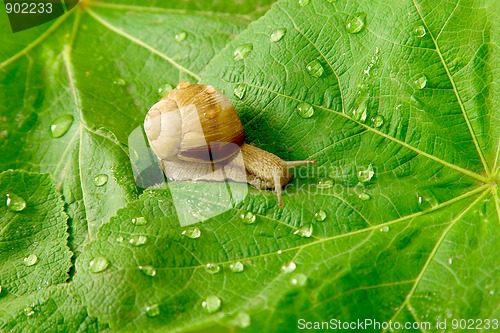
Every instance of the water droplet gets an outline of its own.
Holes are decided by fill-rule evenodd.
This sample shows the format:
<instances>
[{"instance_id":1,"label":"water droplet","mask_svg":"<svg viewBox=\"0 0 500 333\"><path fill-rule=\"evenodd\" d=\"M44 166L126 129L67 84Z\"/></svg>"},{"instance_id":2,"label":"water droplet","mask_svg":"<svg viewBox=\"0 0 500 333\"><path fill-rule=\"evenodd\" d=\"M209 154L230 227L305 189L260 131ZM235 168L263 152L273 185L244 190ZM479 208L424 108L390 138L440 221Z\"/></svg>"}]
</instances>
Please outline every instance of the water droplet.
<instances>
[{"instance_id":1,"label":"water droplet","mask_svg":"<svg viewBox=\"0 0 500 333\"><path fill-rule=\"evenodd\" d=\"M316 221L317 221L321 222L325 220L327 216L327 214L324 210L320 209L322 210L317 211L314 216Z\"/></svg>"},{"instance_id":2,"label":"water droplet","mask_svg":"<svg viewBox=\"0 0 500 333\"><path fill-rule=\"evenodd\" d=\"M370 96L367 90L359 90L357 94L356 98L353 104L351 113L353 118L358 121L364 122L366 120L367 116L367 111L368 101Z\"/></svg>"},{"instance_id":3,"label":"water droplet","mask_svg":"<svg viewBox=\"0 0 500 333\"><path fill-rule=\"evenodd\" d=\"M126 85L126 81L122 78L119 78L117 79L113 82L115 85L122 86Z\"/></svg>"},{"instance_id":4,"label":"water droplet","mask_svg":"<svg viewBox=\"0 0 500 333\"><path fill-rule=\"evenodd\" d=\"M201 232L199 228L195 226L191 226L182 231L182 233L181 234L189 238L194 239L198 238L201 236Z\"/></svg>"},{"instance_id":5,"label":"water droplet","mask_svg":"<svg viewBox=\"0 0 500 333\"><path fill-rule=\"evenodd\" d=\"M489 293L489 294L493 296L495 293L495 291L494 290L490 290Z\"/></svg>"},{"instance_id":6,"label":"water droplet","mask_svg":"<svg viewBox=\"0 0 500 333\"><path fill-rule=\"evenodd\" d=\"M438 202L436 198L430 193L423 193L417 192L417 203L419 207L420 210L424 210L432 208L437 206Z\"/></svg>"},{"instance_id":7,"label":"water droplet","mask_svg":"<svg viewBox=\"0 0 500 333\"><path fill-rule=\"evenodd\" d=\"M138 266L138 268L143 274L147 276L154 277L156 274L157 273L155 268L153 266L147 265L145 266Z\"/></svg>"},{"instance_id":8,"label":"water droplet","mask_svg":"<svg viewBox=\"0 0 500 333\"><path fill-rule=\"evenodd\" d=\"M169 92L175 88L171 85L167 83L160 86L157 91L159 96L163 97L165 95Z\"/></svg>"},{"instance_id":9,"label":"water droplet","mask_svg":"<svg viewBox=\"0 0 500 333\"><path fill-rule=\"evenodd\" d=\"M206 272L207 272L211 274L215 274L219 272L220 270L220 266L216 264L210 263L208 263L205 267Z\"/></svg>"},{"instance_id":10,"label":"water droplet","mask_svg":"<svg viewBox=\"0 0 500 333\"><path fill-rule=\"evenodd\" d=\"M386 233L390 230L389 226L384 226L379 229L381 233L382 232Z\"/></svg>"},{"instance_id":11,"label":"water droplet","mask_svg":"<svg viewBox=\"0 0 500 333\"><path fill-rule=\"evenodd\" d=\"M369 182L375 174L374 171L372 164L368 164L370 165L365 169L358 172L358 180L361 182Z\"/></svg>"},{"instance_id":12,"label":"water droplet","mask_svg":"<svg viewBox=\"0 0 500 333\"><path fill-rule=\"evenodd\" d=\"M148 240L147 236L143 235L132 235L129 240L129 243L132 245L137 247L142 245L146 244Z\"/></svg>"},{"instance_id":13,"label":"water droplet","mask_svg":"<svg viewBox=\"0 0 500 333\"><path fill-rule=\"evenodd\" d=\"M6 196L6 205L10 210L15 212L19 212L25 209L26 205L26 201L21 197L13 193L7 193Z\"/></svg>"},{"instance_id":14,"label":"water droplet","mask_svg":"<svg viewBox=\"0 0 500 333\"><path fill-rule=\"evenodd\" d=\"M229 321L230 325L235 326L241 328L245 328L250 326L251 322L251 318L249 314L241 311L237 313L236 316Z\"/></svg>"},{"instance_id":15,"label":"water droplet","mask_svg":"<svg viewBox=\"0 0 500 333\"><path fill-rule=\"evenodd\" d=\"M362 12L358 12L352 17L348 20L346 24L346 28L347 32L354 34L358 33L362 30L365 25L366 15L366 13Z\"/></svg>"},{"instance_id":16,"label":"water droplet","mask_svg":"<svg viewBox=\"0 0 500 333\"><path fill-rule=\"evenodd\" d=\"M2 286L0 284L0 295L2 292Z\"/></svg>"},{"instance_id":17,"label":"water droplet","mask_svg":"<svg viewBox=\"0 0 500 333\"><path fill-rule=\"evenodd\" d=\"M281 40L285 34L286 34L287 30L286 28L280 28L276 30L271 34L270 39L271 42L277 42Z\"/></svg>"},{"instance_id":18,"label":"water droplet","mask_svg":"<svg viewBox=\"0 0 500 333\"><path fill-rule=\"evenodd\" d=\"M289 273L293 272L296 268L296 265L293 261L287 264L282 266L281 269L284 273Z\"/></svg>"},{"instance_id":19,"label":"water droplet","mask_svg":"<svg viewBox=\"0 0 500 333\"><path fill-rule=\"evenodd\" d=\"M297 286L300 287L305 286L305 285L307 282L307 276L301 273L299 273L293 275L290 280L290 284L293 286Z\"/></svg>"},{"instance_id":20,"label":"water droplet","mask_svg":"<svg viewBox=\"0 0 500 333\"><path fill-rule=\"evenodd\" d=\"M378 52L379 54L379 48L377 47L376 46L374 55L372 56L369 63L368 64L367 68L363 70L363 74L369 76L370 76L370 72L374 66L375 66L378 61L379 57Z\"/></svg>"},{"instance_id":21,"label":"water droplet","mask_svg":"<svg viewBox=\"0 0 500 333\"><path fill-rule=\"evenodd\" d=\"M91 260L89 264L89 271L92 273L99 273L107 269L109 265L109 261L105 258L101 256L98 256Z\"/></svg>"},{"instance_id":22,"label":"water droplet","mask_svg":"<svg viewBox=\"0 0 500 333\"><path fill-rule=\"evenodd\" d=\"M369 194L365 193L361 193L360 195L359 193L359 197L362 201L366 201L370 199L372 197Z\"/></svg>"},{"instance_id":23,"label":"water droplet","mask_svg":"<svg viewBox=\"0 0 500 333\"><path fill-rule=\"evenodd\" d=\"M306 119L312 117L314 114L314 110L313 106L305 102L301 102L303 103L298 104L297 109L299 116Z\"/></svg>"},{"instance_id":24,"label":"water droplet","mask_svg":"<svg viewBox=\"0 0 500 333\"><path fill-rule=\"evenodd\" d=\"M306 68L310 75L317 78L321 77L324 72L324 68L323 67L319 61L315 59L316 60L313 60L307 64Z\"/></svg>"},{"instance_id":25,"label":"water droplet","mask_svg":"<svg viewBox=\"0 0 500 333\"><path fill-rule=\"evenodd\" d=\"M241 213L241 218L245 224L253 224L256 220L256 216L251 212Z\"/></svg>"},{"instance_id":26,"label":"water droplet","mask_svg":"<svg viewBox=\"0 0 500 333\"><path fill-rule=\"evenodd\" d=\"M303 7L309 4L310 2L310 0L299 0L298 2L301 7Z\"/></svg>"},{"instance_id":27,"label":"water droplet","mask_svg":"<svg viewBox=\"0 0 500 333\"><path fill-rule=\"evenodd\" d=\"M124 239L124 237L122 236L118 236L116 239L116 240L118 243L122 243Z\"/></svg>"},{"instance_id":28,"label":"water droplet","mask_svg":"<svg viewBox=\"0 0 500 333\"><path fill-rule=\"evenodd\" d=\"M294 234L298 235L298 236L307 238L311 237L313 232L313 228L312 224L306 224L294 232Z\"/></svg>"},{"instance_id":29,"label":"water droplet","mask_svg":"<svg viewBox=\"0 0 500 333\"><path fill-rule=\"evenodd\" d=\"M30 307L25 307L27 308L23 308L25 309L23 310L26 315L27 317L28 315L28 317L33 315L35 313L33 309Z\"/></svg>"},{"instance_id":30,"label":"water droplet","mask_svg":"<svg viewBox=\"0 0 500 333\"><path fill-rule=\"evenodd\" d=\"M236 273L241 272L244 270L244 265L242 263L238 261L230 265L230 267L231 271Z\"/></svg>"},{"instance_id":31,"label":"water droplet","mask_svg":"<svg viewBox=\"0 0 500 333\"><path fill-rule=\"evenodd\" d=\"M146 313L148 317L152 318L158 316L160 313L160 308L158 304L153 304L146 307Z\"/></svg>"},{"instance_id":32,"label":"water droplet","mask_svg":"<svg viewBox=\"0 0 500 333\"><path fill-rule=\"evenodd\" d=\"M247 44L243 44L238 46L235 50L233 54L234 58L235 61L243 60L253 49L253 44L249 43Z\"/></svg>"},{"instance_id":33,"label":"water droplet","mask_svg":"<svg viewBox=\"0 0 500 333\"><path fill-rule=\"evenodd\" d=\"M384 117L381 115L376 115L376 116L372 118L372 122L374 127L377 128L381 127L384 123Z\"/></svg>"},{"instance_id":34,"label":"water droplet","mask_svg":"<svg viewBox=\"0 0 500 333\"><path fill-rule=\"evenodd\" d=\"M246 86L243 84L239 84L237 85L236 85L233 92L236 97L241 100L244 96L246 91Z\"/></svg>"},{"instance_id":35,"label":"water droplet","mask_svg":"<svg viewBox=\"0 0 500 333\"><path fill-rule=\"evenodd\" d=\"M131 221L131 223L137 226L141 226L147 224L147 219L144 217L136 217L138 218L133 218Z\"/></svg>"},{"instance_id":36,"label":"water droplet","mask_svg":"<svg viewBox=\"0 0 500 333\"><path fill-rule=\"evenodd\" d=\"M202 306L205 310L207 313L211 314L216 312L220 310L221 308L221 303L222 303L220 298L214 295L210 295L202 302Z\"/></svg>"},{"instance_id":37,"label":"water droplet","mask_svg":"<svg viewBox=\"0 0 500 333\"><path fill-rule=\"evenodd\" d=\"M184 32L181 32L175 35L175 38L176 42L180 43L180 42L184 41L187 37L187 33L183 31Z\"/></svg>"},{"instance_id":38,"label":"water droplet","mask_svg":"<svg viewBox=\"0 0 500 333\"><path fill-rule=\"evenodd\" d=\"M62 115L54 120L50 126L50 133L53 138L57 138L61 137L65 134L66 134L72 124L74 119L72 115Z\"/></svg>"},{"instance_id":39,"label":"water droplet","mask_svg":"<svg viewBox=\"0 0 500 333\"><path fill-rule=\"evenodd\" d=\"M320 179L317 184L317 187L321 189L327 189L333 187L333 180L331 179Z\"/></svg>"},{"instance_id":40,"label":"water droplet","mask_svg":"<svg viewBox=\"0 0 500 333\"><path fill-rule=\"evenodd\" d=\"M31 266L35 265L38 261L38 256L35 254L31 254L29 255L23 259L24 264L27 266Z\"/></svg>"},{"instance_id":41,"label":"water droplet","mask_svg":"<svg viewBox=\"0 0 500 333\"><path fill-rule=\"evenodd\" d=\"M414 36L420 38L424 37L426 34L426 30L424 26L416 26L418 27L414 28L413 33Z\"/></svg>"},{"instance_id":42,"label":"water droplet","mask_svg":"<svg viewBox=\"0 0 500 333\"><path fill-rule=\"evenodd\" d=\"M108 179L108 175L104 174L98 174L94 179L94 185L98 187L104 186L107 183Z\"/></svg>"},{"instance_id":43,"label":"water droplet","mask_svg":"<svg viewBox=\"0 0 500 333\"><path fill-rule=\"evenodd\" d=\"M453 264L453 258L449 257L451 258L448 258L448 264L451 265Z\"/></svg>"},{"instance_id":44,"label":"water droplet","mask_svg":"<svg viewBox=\"0 0 500 333\"><path fill-rule=\"evenodd\" d=\"M283 254L282 253L282 250L278 250L277 253L279 255Z\"/></svg>"},{"instance_id":45,"label":"water droplet","mask_svg":"<svg viewBox=\"0 0 500 333\"><path fill-rule=\"evenodd\" d=\"M423 75L414 81L414 85L416 89L421 90L425 88L427 81L427 77L424 75Z\"/></svg>"}]
</instances>

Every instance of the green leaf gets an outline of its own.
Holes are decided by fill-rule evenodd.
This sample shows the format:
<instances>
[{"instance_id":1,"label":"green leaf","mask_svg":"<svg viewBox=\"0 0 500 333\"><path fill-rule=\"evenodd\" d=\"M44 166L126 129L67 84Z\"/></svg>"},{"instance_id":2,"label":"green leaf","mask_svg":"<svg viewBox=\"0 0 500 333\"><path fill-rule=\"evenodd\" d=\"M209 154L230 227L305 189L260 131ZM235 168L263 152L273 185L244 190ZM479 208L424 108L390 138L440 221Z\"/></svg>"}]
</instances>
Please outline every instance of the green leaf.
<instances>
[{"instance_id":1,"label":"green leaf","mask_svg":"<svg viewBox=\"0 0 500 333\"><path fill-rule=\"evenodd\" d=\"M64 203L52 182L49 175L45 175L20 171L7 171L0 174L0 193L2 197L0 208L0 303L3 310L5 303L49 286L65 282L69 276L68 272L71 266L70 260L71 254L66 244L67 240L67 216L64 210Z\"/></svg>"},{"instance_id":2,"label":"green leaf","mask_svg":"<svg viewBox=\"0 0 500 333\"><path fill-rule=\"evenodd\" d=\"M185 331L210 327L246 327L253 332L288 332L301 330L300 319L306 322L374 320L385 322L412 323L447 319L450 329L451 319L498 319L497 251L500 227L500 200L498 195L500 135L498 103L498 23L493 2L466 1L436 5L430 1L382 3L354 1L292 1L281 1L212 59L202 74L203 80L222 90L232 99L243 121L248 141L288 160L316 159L317 167L298 169L293 183L284 191L284 209L278 209L273 193L253 190L242 204L197 226L200 237L186 237L176 219L176 209L163 190L148 191L121 211L100 229L97 237L78 260L75 289L94 316L118 330ZM211 207L219 202L198 184L185 183L170 186L185 193L185 203ZM109 263L104 271L91 273L89 268L96 257ZM140 234L149 240L138 248L127 240ZM130 220L142 215L149 223L135 227ZM245 267L239 274L231 269L239 261ZM255 223L246 224L248 211L256 216Z\"/></svg>"}]
</instances>

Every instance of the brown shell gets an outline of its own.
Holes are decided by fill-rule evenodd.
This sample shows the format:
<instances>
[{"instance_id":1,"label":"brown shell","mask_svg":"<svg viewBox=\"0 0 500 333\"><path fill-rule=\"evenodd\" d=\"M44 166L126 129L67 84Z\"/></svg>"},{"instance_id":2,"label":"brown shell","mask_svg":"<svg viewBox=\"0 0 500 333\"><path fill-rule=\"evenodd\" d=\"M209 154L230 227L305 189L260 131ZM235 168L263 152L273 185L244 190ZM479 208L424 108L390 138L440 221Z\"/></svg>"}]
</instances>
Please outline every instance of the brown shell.
<instances>
[{"instance_id":1,"label":"brown shell","mask_svg":"<svg viewBox=\"0 0 500 333\"><path fill-rule=\"evenodd\" d=\"M170 92L151 108L145 120L144 127L151 147L157 156L162 159L171 159L175 157L182 160L206 163L217 162L230 158L239 151L239 147L244 143L244 136L243 127L235 110L230 101L220 92L210 85L192 84L181 82L176 88Z\"/></svg>"}]
</instances>

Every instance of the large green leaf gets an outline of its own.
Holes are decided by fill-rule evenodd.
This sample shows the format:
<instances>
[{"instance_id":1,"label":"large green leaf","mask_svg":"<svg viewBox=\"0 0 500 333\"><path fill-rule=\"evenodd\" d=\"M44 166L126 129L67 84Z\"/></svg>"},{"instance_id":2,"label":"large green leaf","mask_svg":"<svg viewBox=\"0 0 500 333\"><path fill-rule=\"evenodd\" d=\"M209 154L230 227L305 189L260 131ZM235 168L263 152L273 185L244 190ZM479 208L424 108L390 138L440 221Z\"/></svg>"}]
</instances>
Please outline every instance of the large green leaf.
<instances>
[{"instance_id":1,"label":"large green leaf","mask_svg":"<svg viewBox=\"0 0 500 333\"><path fill-rule=\"evenodd\" d=\"M69 285L62 285L7 301L11 310L2 313L7 328L23 330L23 307L35 298L53 298L56 305L39 302L39 323L49 323L63 313L68 331L78 326L100 331L94 317L113 331L218 331L285 332L302 331L317 321L429 322L432 326L419 331L461 331L452 326L452 319L499 319L498 255L500 220L500 199L498 194L500 141L498 26L498 1L459 0L438 4L428 1L281 0L243 32L249 22L267 10L266 2L185 1L124 1L86 2L60 21L4 39L6 47L0 51L1 113L0 131L1 169L17 168L51 173L67 204L71 248L78 254L71 290L75 297L63 302ZM126 145L129 133L140 125L148 107L158 99L158 88L181 80L208 82L227 94L235 105L245 126L246 140L287 160L311 158L318 162L315 167L301 168L284 193L284 208L277 207L274 193L252 189L240 205L189 229L179 226L178 200L202 210L225 209L219 194L229 186L223 183L200 184L189 182L169 184L169 189L150 189L137 197ZM52 139L49 129L56 117L71 114L75 121L64 136ZM107 174L107 183L96 187L95 176ZM447 320L447 329L437 329L435 322ZM245 184L233 184L231 190L246 189ZM369 326L366 331L390 331Z\"/></svg>"}]
</instances>

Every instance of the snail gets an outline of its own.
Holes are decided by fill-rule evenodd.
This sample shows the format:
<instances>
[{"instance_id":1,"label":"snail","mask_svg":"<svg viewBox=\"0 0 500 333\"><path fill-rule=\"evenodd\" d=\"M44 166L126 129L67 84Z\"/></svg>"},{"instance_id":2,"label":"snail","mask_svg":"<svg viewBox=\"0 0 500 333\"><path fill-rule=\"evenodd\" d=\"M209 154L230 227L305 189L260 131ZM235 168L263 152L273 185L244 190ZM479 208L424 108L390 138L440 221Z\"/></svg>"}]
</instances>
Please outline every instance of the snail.
<instances>
[{"instance_id":1,"label":"snail","mask_svg":"<svg viewBox=\"0 0 500 333\"><path fill-rule=\"evenodd\" d=\"M244 130L235 109L227 97L210 85L181 83L150 108L144 122L144 129L151 148L160 161L164 174L171 180L219 180L230 179L241 182L246 182L259 189L275 189L279 207L282 207L282 188L293 178L289 170L293 167L316 163L310 160L294 161L284 161L276 155L244 142ZM236 163L238 156L242 156L242 163Z\"/></svg>"}]
</instances>

